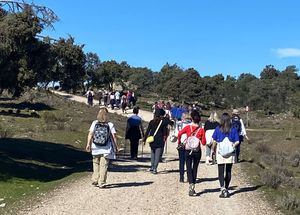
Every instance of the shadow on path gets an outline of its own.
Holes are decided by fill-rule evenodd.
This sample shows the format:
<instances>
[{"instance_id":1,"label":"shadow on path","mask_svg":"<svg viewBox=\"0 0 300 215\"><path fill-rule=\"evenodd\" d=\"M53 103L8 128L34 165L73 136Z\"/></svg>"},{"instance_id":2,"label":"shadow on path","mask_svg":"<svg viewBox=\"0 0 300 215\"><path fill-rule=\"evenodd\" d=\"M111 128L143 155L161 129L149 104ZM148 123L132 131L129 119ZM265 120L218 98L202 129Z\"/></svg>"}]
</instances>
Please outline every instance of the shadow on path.
<instances>
[{"instance_id":1,"label":"shadow on path","mask_svg":"<svg viewBox=\"0 0 300 215\"><path fill-rule=\"evenodd\" d=\"M245 187L235 190L230 194L233 195L240 193L248 192L252 192L260 188L261 186L262 185L257 185L255 186Z\"/></svg>"},{"instance_id":2,"label":"shadow on path","mask_svg":"<svg viewBox=\"0 0 300 215\"><path fill-rule=\"evenodd\" d=\"M129 187L133 187L146 186L151 184L154 182L149 181L147 182L127 182L121 183L109 184L104 187L107 188L118 188Z\"/></svg>"},{"instance_id":3,"label":"shadow on path","mask_svg":"<svg viewBox=\"0 0 300 215\"><path fill-rule=\"evenodd\" d=\"M215 181L218 180L218 177L213 177L215 178L198 178L196 181L196 183L209 182Z\"/></svg>"},{"instance_id":4,"label":"shadow on path","mask_svg":"<svg viewBox=\"0 0 300 215\"><path fill-rule=\"evenodd\" d=\"M36 180L46 182L61 179L73 173L89 171L92 166L91 158L90 154L80 150L79 149L69 145L52 143L51 142L37 141L29 139L18 139L9 138L5 139L0 139L0 181L6 181L14 177L30 180Z\"/></svg>"},{"instance_id":5,"label":"shadow on path","mask_svg":"<svg viewBox=\"0 0 300 215\"><path fill-rule=\"evenodd\" d=\"M124 164L113 163L109 166L109 170L107 171L114 172L133 172L144 171L146 169L150 168L150 165L145 165L136 163L123 165Z\"/></svg>"}]
</instances>

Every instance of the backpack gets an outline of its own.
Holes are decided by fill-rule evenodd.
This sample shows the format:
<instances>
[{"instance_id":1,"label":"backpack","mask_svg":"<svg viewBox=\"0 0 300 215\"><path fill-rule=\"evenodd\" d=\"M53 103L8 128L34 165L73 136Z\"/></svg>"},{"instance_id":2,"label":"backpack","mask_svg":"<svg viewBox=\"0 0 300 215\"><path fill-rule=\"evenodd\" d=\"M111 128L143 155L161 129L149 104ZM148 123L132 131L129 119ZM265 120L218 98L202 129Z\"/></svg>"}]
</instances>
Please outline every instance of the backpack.
<instances>
[{"instance_id":1,"label":"backpack","mask_svg":"<svg viewBox=\"0 0 300 215\"><path fill-rule=\"evenodd\" d=\"M233 146L233 144L229 139L228 137L225 137L222 141L218 143L219 147L218 148L218 152L221 156L225 158L228 158L233 155L231 154L234 153L235 149Z\"/></svg>"},{"instance_id":2,"label":"backpack","mask_svg":"<svg viewBox=\"0 0 300 215\"><path fill-rule=\"evenodd\" d=\"M187 150L191 150L191 153L199 150L199 146L201 142L199 138L196 137L197 134L201 128L199 126L197 129L193 131L191 135L186 139L185 149Z\"/></svg>"},{"instance_id":3,"label":"backpack","mask_svg":"<svg viewBox=\"0 0 300 215\"><path fill-rule=\"evenodd\" d=\"M232 118L232 127L236 129L239 135L240 135L241 131L241 125L240 118L237 116L236 116Z\"/></svg>"},{"instance_id":4,"label":"backpack","mask_svg":"<svg viewBox=\"0 0 300 215\"><path fill-rule=\"evenodd\" d=\"M106 146L108 143L109 138L110 140L110 129L108 123L103 123L97 122L94 129L93 142L95 145L100 146Z\"/></svg>"}]
</instances>

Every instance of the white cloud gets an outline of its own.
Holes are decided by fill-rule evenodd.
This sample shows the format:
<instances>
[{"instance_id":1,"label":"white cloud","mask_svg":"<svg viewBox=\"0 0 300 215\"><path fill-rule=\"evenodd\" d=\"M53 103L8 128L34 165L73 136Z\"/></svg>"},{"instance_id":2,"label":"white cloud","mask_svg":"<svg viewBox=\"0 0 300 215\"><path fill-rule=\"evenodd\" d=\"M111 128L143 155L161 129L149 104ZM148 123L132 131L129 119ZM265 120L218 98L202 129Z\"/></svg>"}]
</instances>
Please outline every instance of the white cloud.
<instances>
[{"instance_id":1,"label":"white cloud","mask_svg":"<svg viewBox=\"0 0 300 215\"><path fill-rule=\"evenodd\" d=\"M300 49L294 48L279 48L274 50L276 54L279 58L283 58L296 57L300 57Z\"/></svg>"}]
</instances>

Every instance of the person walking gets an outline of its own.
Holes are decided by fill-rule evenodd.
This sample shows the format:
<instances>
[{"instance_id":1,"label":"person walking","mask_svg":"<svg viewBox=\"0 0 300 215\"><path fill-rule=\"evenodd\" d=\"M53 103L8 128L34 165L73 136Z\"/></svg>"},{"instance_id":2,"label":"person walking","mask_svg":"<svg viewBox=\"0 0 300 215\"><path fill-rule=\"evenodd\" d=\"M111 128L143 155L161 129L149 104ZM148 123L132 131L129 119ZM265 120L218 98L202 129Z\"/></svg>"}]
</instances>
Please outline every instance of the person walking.
<instances>
[{"instance_id":1,"label":"person walking","mask_svg":"<svg viewBox=\"0 0 300 215\"><path fill-rule=\"evenodd\" d=\"M236 148L236 152L237 162L241 161L240 160L240 150L241 144L244 140L244 138L246 138L249 144L249 139L246 133L246 130L242 119L241 119L239 111L237 109L233 109L232 114L232 119L231 117L232 122L232 126L235 127L238 132L239 136L239 143Z\"/></svg>"},{"instance_id":2,"label":"person walking","mask_svg":"<svg viewBox=\"0 0 300 215\"><path fill-rule=\"evenodd\" d=\"M220 120L218 115L215 111L211 113L209 118L208 119L205 123L204 127L206 139L206 164L209 165L210 163L210 159L212 159L212 164L216 163L215 162L215 156L214 151L213 153L211 149L213 143L212 136L214 132L215 128L219 126Z\"/></svg>"},{"instance_id":3,"label":"person walking","mask_svg":"<svg viewBox=\"0 0 300 215\"><path fill-rule=\"evenodd\" d=\"M212 137L214 141L213 145L213 149L216 150L216 156L218 167L218 173L219 181L221 189L221 194L218 196L221 198L228 198L230 194L228 190L230 183L231 179L231 175L233 163L236 163L236 154L234 150L238 146L239 142L239 136L237 131L232 125L230 115L227 113L222 113L220 125L215 130ZM233 150L228 150L231 146ZM225 171L225 176L223 175Z\"/></svg>"},{"instance_id":4,"label":"person walking","mask_svg":"<svg viewBox=\"0 0 300 215\"><path fill-rule=\"evenodd\" d=\"M189 185L189 193L188 191L189 196L192 196L196 194L195 189L195 185L197 177L198 166L201 158L201 144L204 145L206 144L205 133L204 129L200 126L201 117L199 112L197 111L192 111L191 114L192 122L190 125L186 125L178 134L178 144L180 144L181 138L183 134L187 134L187 139L185 143L185 156L186 162L187 174Z\"/></svg>"},{"instance_id":5,"label":"person walking","mask_svg":"<svg viewBox=\"0 0 300 215\"><path fill-rule=\"evenodd\" d=\"M129 139L130 143L130 151L131 159L137 159L138 154L138 150L139 140L143 138L141 137L144 137L144 132L142 124L142 120L138 115L139 111L139 107L134 107L133 110L133 114L135 114L128 118L127 123L125 138L125 139Z\"/></svg>"},{"instance_id":6,"label":"person walking","mask_svg":"<svg viewBox=\"0 0 300 215\"><path fill-rule=\"evenodd\" d=\"M105 186L107 178L107 170L109 163L109 159L116 159L116 152L118 151L118 147L116 135L116 131L113 123L109 121L108 115L108 111L105 107L101 107L97 116L97 120L93 121L90 127L89 132L87 139L86 151L91 153L93 157L93 166L92 185L102 188Z\"/></svg>"},{"instance_id":7,"label":"person walking","mask_svg":"<svg viewBox=\"0 0 300 215\"><path fill-rule=\"evenodd\" d=\"M185 143L187 139L187 135L185 133L181 135L181 139L177 142L179 143L177 147L179 159L179 173L180 177L179 182L183 183L184 182L185 162ZM178 122L178 125L176 131L175 129L175 133L178 137L178 133L187 125L190 125L192 121L191 122L190 116L188 113L184 113L182 116L182 121ZM177 130L178 129L180 130Z\"/></svg>"},{"instance_id":8,"label":"person walking","mask_svg":"<svg viewBox=\"0 0 300 215\"><path fill-rule=\"evenodd\" d=\"M151 120L146 131L144 139L144 143L146 143L147 138L151 136L154 138L154 142L149 143L151 150L151 166L150 170L153 174L157 174L157 169L161 156L162 151L164 146L164 143L166 139L167 131L166 126L162 126L163 121L163 117L161 117L161 112L160 110L156 110L154 114L154 119Z\"/></svg>"},{"instance_id":9,"label":"person walking","mask_svg":"<svg viewBox=\"0 0 300 215\"><path fill-rule=\"evenodd\" d=\"M87 96L87 101L88 105L93 106L93 102L94 94L93 89L89 89L85 95Z\"/></svg>"}]
</instances>

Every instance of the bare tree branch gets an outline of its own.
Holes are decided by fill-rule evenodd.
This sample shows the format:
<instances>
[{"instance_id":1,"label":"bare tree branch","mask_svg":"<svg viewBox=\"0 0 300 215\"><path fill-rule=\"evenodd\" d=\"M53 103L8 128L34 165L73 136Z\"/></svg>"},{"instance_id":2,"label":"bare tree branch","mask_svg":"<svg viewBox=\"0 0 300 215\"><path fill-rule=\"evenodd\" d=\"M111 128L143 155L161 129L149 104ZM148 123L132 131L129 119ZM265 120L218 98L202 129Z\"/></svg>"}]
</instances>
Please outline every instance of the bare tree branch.
<instances>
[{"instance_id":1,"label":"bare tree branch","mask_svg":"<svg viewBox=\"0 0 300 215\"><path fill-rule=\"evenodd\" d=\"M58 16L54 13L54 11L47 7L34 4L35 3L27 3L24 1L20 1L14 0L16 1L6 0L0 0L0 7L9 13L17 13L25 10L29 7L38 18L41 22L41 23L47 27L49 27L53 28L53 23L59 20Z\"/></svg>"}]
</instances>

